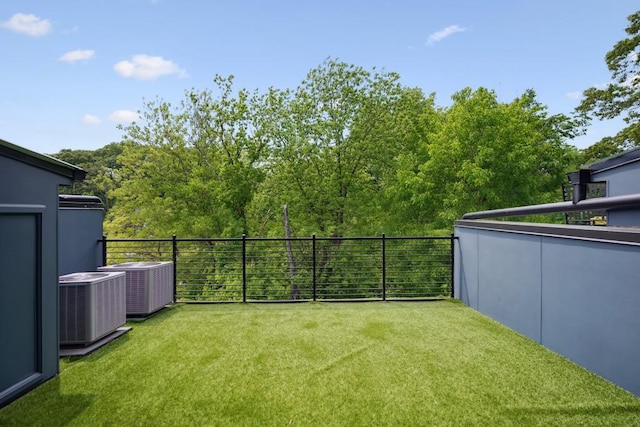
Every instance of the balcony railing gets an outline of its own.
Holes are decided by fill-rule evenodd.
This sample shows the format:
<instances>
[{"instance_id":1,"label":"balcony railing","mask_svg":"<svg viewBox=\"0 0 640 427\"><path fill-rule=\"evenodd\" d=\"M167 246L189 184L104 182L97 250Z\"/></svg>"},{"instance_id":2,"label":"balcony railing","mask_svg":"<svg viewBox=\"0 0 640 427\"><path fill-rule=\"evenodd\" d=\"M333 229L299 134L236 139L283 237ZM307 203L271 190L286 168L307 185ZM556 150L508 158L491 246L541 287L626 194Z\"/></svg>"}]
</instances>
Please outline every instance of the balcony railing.
<instances>
[{"instance_id":1,"label":"balcony railing","mask_svg":"<svg viewBox=\"0 0 640 427\"><path fill-rule=\"evenodd\" d=\"M628 208L636 208L640 207L640 193L611 197L604 197L582 200L575 203L569 201L517 207L474 212L464 214L462 220L472 220L493 218L521 216L542 214L605 210Z\"/></svg>"},{"instance_id":2,"label":"balcony railing","mask_svg":"<svg viewBox=\"0 0 640 427\"><path fill-rule=\"evenodd\" d=\"M184 302L316 301L321 300L388 300L448 298L453 296L453 237L383 237L283 238L214 238L116 239L103 238L103 264L107 265L126 262L155 261L174 261L174 300Z\"/></svg>"}]
</instances>

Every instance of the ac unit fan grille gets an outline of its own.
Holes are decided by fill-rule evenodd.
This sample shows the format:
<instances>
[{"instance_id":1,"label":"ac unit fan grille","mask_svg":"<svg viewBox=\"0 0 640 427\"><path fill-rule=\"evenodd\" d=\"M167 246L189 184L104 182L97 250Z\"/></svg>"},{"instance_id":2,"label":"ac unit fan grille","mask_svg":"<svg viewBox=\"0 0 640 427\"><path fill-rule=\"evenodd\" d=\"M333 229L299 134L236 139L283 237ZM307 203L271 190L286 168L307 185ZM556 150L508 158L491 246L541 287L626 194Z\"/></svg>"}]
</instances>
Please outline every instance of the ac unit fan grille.
<instances>
[{"instance_id":1,"label":"ac unit fan grille","mask_svg":"<svg viewBox=\"0 0 640 427\"><path fill-rule=\"evenodd\" d=\"M114 331L126 322L126 281L124 273L102 281L70 285L61 284L59 290L59 305L60 311L59 318L60 344L83 344L93 342Z\"/></svg>"},{"instance_id":2,"label":"ac unit fan grille","mask_svg":"<svg viewBox=\"0 0 640 427\"><path fill-rule=\"evenodd\" d=\"M60 340L62 343L71 342L82 342L87 341L88 336L87 323L86 319L88 308L87 300L88 288L85 286L66 286L60 288Z\"/></svg>"},{"instance_id":3,"label":"ac unit fan grille","mask_svg":"<svg viewBox=\"0 0 640 427\"><path fill-rule=\"evenodd\" d=\"M101 271L122 271L126 272L127 287L126 294L127 315L132 316L143 316L155 312L173 301L173 262L155 262L144 265L146 263L140 262L133 266L129 263L112 265L98 268Z\"/></svg>"}]
</instances>

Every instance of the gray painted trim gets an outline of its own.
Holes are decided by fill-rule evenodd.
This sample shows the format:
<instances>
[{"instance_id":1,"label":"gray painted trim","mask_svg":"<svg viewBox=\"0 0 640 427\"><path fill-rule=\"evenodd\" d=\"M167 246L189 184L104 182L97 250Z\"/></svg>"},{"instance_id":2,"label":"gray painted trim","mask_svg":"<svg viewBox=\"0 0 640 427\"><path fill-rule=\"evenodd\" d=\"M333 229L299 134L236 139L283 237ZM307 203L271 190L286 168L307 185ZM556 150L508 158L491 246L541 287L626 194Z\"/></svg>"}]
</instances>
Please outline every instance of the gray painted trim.
<instances>
[{"instance_id":1,"label":"gray painted trim","mask_svg":"<svg viewBox=\"0 0 640 427\"><path fill-rule=\"evenodd\" d=\"M622 166L640 160L640 149L635 148L630 150L610 156L610 157L600 160L584 166L582 168L590 170L592 174L595 173L601 172Z\"/></svg>"},{"instance_id":2,"label":"gray painted trim","mask_svg":"<svg viewBox=\"0 0 640 427\"><path fill-rule=\"evenodd\" d=\"M40 372L41 373L35 373L4 390L0 390L0 408L7 404L14 399L26 393L40 384L43 380L44 375Z\"/></svg>"},{"instance_id":3,"label":"gray painted trim","mask_svg":"<svg viewBox=\"0 0 640 427\"><path fill-rule=\"evenodd\" d=\"M62 195L61 193L58 197L59 203L59 208L97 208L102 209L103 205L102 201L99 197L95 196L75 195Z\"/></svg>"},{"instance_id":4,"label":"gray painted trim","mask_svg":"<svg viewBox=\"0 0 640 427\"><path fill-rule=\"evenodd\" d=\"M43 212L47 207L43 205L39 205L11 204L0 204L0 213L32 213Z\"/></svg>"},{"instance_id":5,"label":"gray painted trim","mask_svg":"<svg viewBox=\"0 0 640 427\"><path fill-rule=\"evenodd\" d=\"M532 223L501 221L459 220L454 223L456 227L485 230L544 236L580 240L604 242L622 244L636 246L640 246L640 228L614 227L598 227Z\"/></svg>"},{"instance_id":6,"label":"gray painted trim","mask_svg":"<svg viewBox=\"0 0 640 427\"><path fill-rule=\"evenodd\" d=\"M40 168L71 179L75 181L82 181L86 176L87 172L76 166L46 155L35 152L0 139L0 155L18 161Z\"/></svg>"}]
</instances>

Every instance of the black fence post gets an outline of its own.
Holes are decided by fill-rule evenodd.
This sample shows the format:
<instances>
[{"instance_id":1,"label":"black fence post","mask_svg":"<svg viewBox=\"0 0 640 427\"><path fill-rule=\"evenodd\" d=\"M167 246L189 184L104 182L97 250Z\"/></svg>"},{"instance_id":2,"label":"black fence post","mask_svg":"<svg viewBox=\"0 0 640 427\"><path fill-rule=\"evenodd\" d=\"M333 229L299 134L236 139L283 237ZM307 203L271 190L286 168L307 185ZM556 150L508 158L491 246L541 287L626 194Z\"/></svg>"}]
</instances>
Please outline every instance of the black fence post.
<instances>
[{"instance_id":1,"label":"black fence post","mask_svg":"<svg viewBox=\"0 0 640 427\"><path fill-rule=\"evenodd\" d=\"M316 301L317 296L316 279L316 236L314 233L312 236L312 285L313 301Z\"/></svg>"},{"instance_id":2,"label":"black fence post","mask_svg":"<svg viewBox=\"0 0 640 427\"><path fill-rule=\"evenodd\" d=\"M455 235L452 233L450 236L450 254L451 258L450 262L451 266L451 287L450 291L451 299L455 297L454 285L455 267L454 262L455 256L454 258L455 244Z\"/></svg>"},{"instance_id":3,"label":"black fence post","mask_svg":"<svg viewBox=\"0 0 640 427\"><path fill-rule=\"evenodd\" d=\"M172 237L172 251L173 273L173 302L175 303L177 300L177 244L177 239L175 233Z\"/></svg>"},{"instance_id":4,"label":"black fence post","mask_svg":"<svg viewBox=\"0 0 640 427\"><path fill-rule=\"evenodd\" d=\"M382 300L386 302L386 240L385 235L383 232L381 241L382 245Z\"/></svg>"},{"instance_id":5,"label":"black fence post","mask_svg":"<svg viewBox=\"0 0 640 427\"><path fill-rule=\"evenodd\" d=\"M102 237L102 266L106 266L107 264L107 238L104 234Z\"/></svg>"},{"instance_id":6,"label":"black fence post","mask_svg":"<svg viewBox=\"0 0 640 427\"><path fill-rule=\"evenodd\" d=\"M247 298L246 279L246 234L243 234L242 237L242 298L243 302L246 302Z\"/></svg>"}]
</instances>

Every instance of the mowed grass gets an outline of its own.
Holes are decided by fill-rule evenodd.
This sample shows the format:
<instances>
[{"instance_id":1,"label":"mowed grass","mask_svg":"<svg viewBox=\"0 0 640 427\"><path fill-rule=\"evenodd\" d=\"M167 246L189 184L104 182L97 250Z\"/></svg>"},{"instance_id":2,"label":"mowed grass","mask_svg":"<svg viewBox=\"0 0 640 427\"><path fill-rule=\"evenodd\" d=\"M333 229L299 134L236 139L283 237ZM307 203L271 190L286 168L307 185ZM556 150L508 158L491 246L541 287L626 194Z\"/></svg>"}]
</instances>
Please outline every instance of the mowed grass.
<instances>
[{"instance_id":1,"label":"mowed grass","mask_svg":"<svg viewBox=\"0 0 640 427\"><path fill-rule=\"evenodd\" d=\"M86 426L231 425L264 426L309 425L394 425L504 425L596 425L625 426L640 425L640 399L455 301L432 302L346 303L191 305L178 305L143 323L133 323L134 330L88 357L61 361L61 375L0 410L0 425Z\"/></svg>"}]
</instances>

